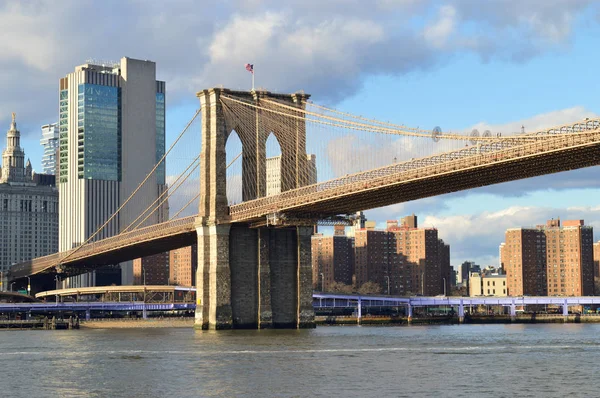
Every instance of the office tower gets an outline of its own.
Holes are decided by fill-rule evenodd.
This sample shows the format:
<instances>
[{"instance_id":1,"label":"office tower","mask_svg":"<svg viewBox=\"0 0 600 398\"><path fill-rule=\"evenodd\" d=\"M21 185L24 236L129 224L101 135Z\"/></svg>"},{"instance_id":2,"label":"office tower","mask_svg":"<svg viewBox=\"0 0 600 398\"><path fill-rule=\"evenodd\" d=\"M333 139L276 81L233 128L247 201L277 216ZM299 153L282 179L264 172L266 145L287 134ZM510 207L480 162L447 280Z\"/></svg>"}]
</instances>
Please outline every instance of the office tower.
<instances>
[{"instance_id":1,"label":"office tower","mask_svg":"<svg viewBox=\"0 0 600 398\"><path fill-rule=\"evenodd\" d=\"M156 80L156 66L154 62L138 60L124 57L117 63L108 65L88 63L80 66L60 80L59 107L59 161L60 219L59 250L64 251L84 243L122 204L144 179L165 152L165 83ZM163 163L132 199L106 226L93 240L98 240L115 235L129 226L165 189L165 168ZM132 261L122 264L121 284L133 283ZM150 216L144 225L150 225L165 220L168 216L164 207ZM70 285L94 285L94 273L71 279Z\"/></svg>"},{"instance_id":2,"label":"office tower","mask_svg":"<svg viewBox=\"0 0 600 398\"><path fill-rule=\"evenodd\" d=\"M506 230L504 245L501 249L501 262L507 276L508 294L512 296L527 295L553 295L568 296L593 295L594 289L593 228L585 225L583 220L572 220L564 221L562 227L560 220L548 220L547 225L539 225L534 228L518 228Z\"/></svg>"},{"instance_id":3,"label":"office tower","mask_svg":"<svg viewBox=\"0 0 600 398\"><path fill-rule=\"evenodd\" d=\"M321 234L317 234L312 237L311 247L312 253L313 283L313 289L323 291L328 291L334 282L340 283L346 285L352 285L353 267L354 263L353 240L345 236L344 231L344 226L335 228L334 236L325 236Z\"/></svg>"},{"instance_id":4,"label":"office tower","mask_svg":"<svg viewBox=\"0 0 600 398\"><path fill-rule=\"evenodd\" d=\"M43 173L54 175L57 168L56 157L59 141L59 134L58 123L57 123L43 125L41 128L42 132L42 138L40 139L40 143L44 148L44 153L42 159L42 165Z\"/></svg>"},{"instance_id":5,"label":"office tower","mask_svg":"<svg viewBox=\"0 0 600 398\"><path fill-rule=\"evenodd\" d=\"M35 175L32 170L29 160L24 164L25 154L20 145L20 133L17 129L15 114L13 112L12 122L7 133L7 144L2 156L2 167L0 171L0 224L2 231L0 238L0 272L5 273L12 264L54 253L58 250L58 191L51 176ZM6 291L8 287L3 285L2 289ZM0 279L6 279L4 275Z\"/></svg>"},{"instance_id":6,"label":"office tower","mask_svg":"<svg viewBox=\"0 0 600 398\"><path fill-rule=\"evenodd\" d=\"M196 285L195 277L196 275L198 257L197 252L197 244L193 244L193 245L173 250L170 251L169 264L169 284L172 284L180 286L191 287Z\"/></svg>"}]
</instances>

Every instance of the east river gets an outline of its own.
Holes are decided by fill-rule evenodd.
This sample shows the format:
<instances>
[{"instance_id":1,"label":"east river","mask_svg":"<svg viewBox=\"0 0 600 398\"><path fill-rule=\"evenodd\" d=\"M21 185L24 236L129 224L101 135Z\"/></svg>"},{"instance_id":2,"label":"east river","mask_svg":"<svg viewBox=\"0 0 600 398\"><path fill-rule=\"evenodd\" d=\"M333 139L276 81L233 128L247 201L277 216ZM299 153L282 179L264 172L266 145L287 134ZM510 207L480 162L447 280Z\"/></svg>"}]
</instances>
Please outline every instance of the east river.
<instances>
[{"instance_id":1,"label":"east river","mask_svg":"<svg viewBox=\"0 0 600 398\"><path fill-rule=\"evenodd\" d=\"M0 331L0 353L2 368L0 376L0 397L222 397L245 396L309 397L313 396L368 397L600 397L600 324L540 324L535 325L486 325L387 327L320 327L314 330L203 332L190 329L96 329L65 331Z\"/></svg>"}]
</instances>

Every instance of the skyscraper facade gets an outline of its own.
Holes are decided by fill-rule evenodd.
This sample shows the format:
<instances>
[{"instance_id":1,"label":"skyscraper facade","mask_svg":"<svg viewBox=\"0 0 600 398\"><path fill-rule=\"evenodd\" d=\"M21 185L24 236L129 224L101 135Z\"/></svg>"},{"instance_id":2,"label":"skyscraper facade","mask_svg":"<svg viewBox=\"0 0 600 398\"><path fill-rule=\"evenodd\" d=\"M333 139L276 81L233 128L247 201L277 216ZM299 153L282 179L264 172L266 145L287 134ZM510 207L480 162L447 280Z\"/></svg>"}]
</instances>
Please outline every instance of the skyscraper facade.
<instances>
[{"instance_id":1,"label":"skyscraper facade","mask_svg":"<svg viewBox=\"0 0 600 398\"><path fill-rule=\"evenodd\" d=\"M564 221L562 227L560 220L550 220L544 225L539 225L534 228L519 228L507 230L505 235L506 239L501 249L501 263L507 275L508 296L528 295L552 295L569 296L590 295L594 293L593 228L585 225L583 220L572 220Z\"/></svg>"},{"instance_id":2,"label":"skyscraper facade","mask_svg":"<svg viewBox=\"0 0 600 398\"><path fill-rule=\"evenodd\" d=\"M59 134L58 123L56 123L43 125L41 128L42 132L42 138L40 139L40 143L44 148L44 153L42 157L42 165L43 173L53 175L56 173L57 165L56 158L59 140Z\"/></svg>"},{"instance_id":3,"label":"skyscraper facade","mask_svg":"<svg viewBox=\"0 0 600 398\"><path fill-rule=\"evenodd\" d=\"M156 80L156 66L154 62L138 60L125 57L119 63L107 65L83 64L60 80L59 105L59 161L60 219L59 250L64 251L83 243L110 218L144 179L165 152L165 83ZM130 202L106 226L93 240L97 240L115 235L129 226L165 189L165 169L164 164L149 179ZM123 285L133 283L132 262L121 264ZM164 207L150 216L144 225L150 225L164 220L168 217ZM94 285L92 274L72 280L73 285Z\"/></svg>"},{"instance_id":4,"label":"skyscraper facade","mask_svg":"<svg viewBox=\"0 0 600 398\"><path fill-rule=\"evenodd\" d=\"M2 230L0 237L0 272L5 273L12 264L53 253L58 250L58 191L55 187L52 176L43 176L49 178L37 178L33 172L29 159L25 164L25 152L20 146L20 133L17 129L15 114L13 114L12 122L7 134L7 143L2 155L2 167L0 171L0 226Z\"/></svg>"}]
</instances>

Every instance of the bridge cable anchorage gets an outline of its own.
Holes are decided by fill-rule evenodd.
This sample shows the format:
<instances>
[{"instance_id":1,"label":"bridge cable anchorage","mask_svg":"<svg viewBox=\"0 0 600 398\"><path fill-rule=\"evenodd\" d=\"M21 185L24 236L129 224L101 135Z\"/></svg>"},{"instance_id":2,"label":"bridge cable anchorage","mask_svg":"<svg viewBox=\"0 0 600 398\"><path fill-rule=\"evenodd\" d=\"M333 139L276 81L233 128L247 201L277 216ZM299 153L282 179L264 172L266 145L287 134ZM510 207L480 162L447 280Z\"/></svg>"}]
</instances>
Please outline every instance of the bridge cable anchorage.
<instances>
[{"instance_id":1,"label":"bridge cable anchorage","mask_svg":"<svg viewBox=\"0 0 600 398\"><path fill-rule=\"evenodd\" d=\"M119 213L156 171L161 164L163 163L167 156L177 144L187 131L201 112L201 109L198 109L182 131L169 148L138 186L118 208L103 224L80 245L73 249L68 251L65 257L64 257L59 261L63 262L73 255L82 247L94 239Z\"/></svg>"}]
</instances>

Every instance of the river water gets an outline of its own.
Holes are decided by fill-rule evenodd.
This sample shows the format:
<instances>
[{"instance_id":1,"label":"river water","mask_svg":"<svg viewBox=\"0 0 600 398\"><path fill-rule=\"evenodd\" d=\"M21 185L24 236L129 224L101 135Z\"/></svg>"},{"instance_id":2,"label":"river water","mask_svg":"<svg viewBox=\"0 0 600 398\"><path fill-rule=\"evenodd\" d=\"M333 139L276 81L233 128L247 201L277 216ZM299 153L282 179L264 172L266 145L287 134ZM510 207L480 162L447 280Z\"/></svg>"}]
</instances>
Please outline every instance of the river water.
<instances>
[{"instance_id":1,"label":"river water","mask_svg":"<svg viewBox=\"0 0 600 398\"><path fill-rule=\"evenodd\" d=\"M299 397L318 396L393 397L599 397L600 324L539 324L535 325L481 325L386 327L322 327L312 330L282 330L205 332L188 329L103 329L44 331L0 331L0 397L206 397L257 396Z\"/></svg>"}]
</instances>

